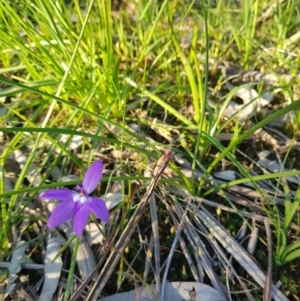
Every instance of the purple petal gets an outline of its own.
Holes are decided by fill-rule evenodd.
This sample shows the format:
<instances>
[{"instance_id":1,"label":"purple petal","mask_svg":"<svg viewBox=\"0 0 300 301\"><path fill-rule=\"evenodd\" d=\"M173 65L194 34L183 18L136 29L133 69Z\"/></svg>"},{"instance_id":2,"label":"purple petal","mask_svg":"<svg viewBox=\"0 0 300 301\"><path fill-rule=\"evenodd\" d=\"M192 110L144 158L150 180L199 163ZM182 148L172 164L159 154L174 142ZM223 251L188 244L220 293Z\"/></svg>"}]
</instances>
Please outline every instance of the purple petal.
<instances>
[{"instance_id":1,"label":"purple petal","mask_svg":"<svg viewBox=\"0 0 300 301\"><path fill-rule=\"evenodd\" d=\"M102 177L103 166L103 162L101 160L97 160L90 166L85 174L83 181L83 186L85 190L88 195L95 190L99 183Z\"/></svg>"},{"instance_id":2,"label":"purple petal","mask_svg":"<svg viewBox=\"0 0 300 301\"><path fill-rule=\"evenodd\" d=\"M109 221L109 211L104 201L100 199L96 198L90 197L90 201L86 202L86 205L91 212L95 214L97 218L101 219L104 223L108 223Z\"/></svg>"},{"instance_id":3,"label":"purple petal","mask_svg":"<svg viewBox=\"0 0 300 301\"><path fill-rule=\"evenodd\" d=\"M51 200L64 201L73 201L73 196L77 193L73 191L68 189L49 189L51 190L46 190L46 191L40 194L40 198L43 199Z\"/></svg>"},{"instance_id":4,"label":"purple petal","mask_svg":"<svg viewBox=\"0 0 300 301\"><path fill-rule=\"evenodd\" d=\"M73 223L73 227L74 231L77 236L77 237L81 237L85 226L87 223L89 216L90 212L87 206L85 205L88 203L85 203L81 205L81 206L76 212L74 216Z\"/></svg>"},{"instance_id":5,"label":"purple petal","mask_svg":"<svg viewBox=\"0 0 300 301\"><path fill-rule=\"evenodd\" d=\"M58 204L53 211L48 221L47 225L49 228L53 228L56 227L61 224L64 223L70 219L71 219L74 214L75 202L63 202L59 204Z\"/></svg>"}]
</instances>

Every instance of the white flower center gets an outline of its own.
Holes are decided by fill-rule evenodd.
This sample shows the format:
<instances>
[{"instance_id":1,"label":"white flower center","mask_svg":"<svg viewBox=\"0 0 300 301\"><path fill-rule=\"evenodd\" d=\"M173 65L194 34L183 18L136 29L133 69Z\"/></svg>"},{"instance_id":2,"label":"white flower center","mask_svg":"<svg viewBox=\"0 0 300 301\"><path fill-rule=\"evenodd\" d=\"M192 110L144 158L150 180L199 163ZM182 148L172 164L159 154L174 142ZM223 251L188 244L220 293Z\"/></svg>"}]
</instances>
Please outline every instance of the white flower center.
<instances>
[{"instance_id":1,"label":"white flower center","mask_svg":"<svg viewBox=\"0 0 300 301\"><path fill-rule=\"evenodd\" d=\"M85 195L75 194L73 197L73 201L75 202L79 202L83 204L83 203L87 202L88 198L89 197L83 196Z\"/></svg>"},{"instance_id":2,"label":"white flower center","mask_svg":"<svg viewBox=\"0 0 300 301\"><path fill-rule=\"evenodd\" d=\"M87 201L87 197L85 196L81 196L80 198L80 202L83 203L85 203Z\"/></svg>"}]
</instances>

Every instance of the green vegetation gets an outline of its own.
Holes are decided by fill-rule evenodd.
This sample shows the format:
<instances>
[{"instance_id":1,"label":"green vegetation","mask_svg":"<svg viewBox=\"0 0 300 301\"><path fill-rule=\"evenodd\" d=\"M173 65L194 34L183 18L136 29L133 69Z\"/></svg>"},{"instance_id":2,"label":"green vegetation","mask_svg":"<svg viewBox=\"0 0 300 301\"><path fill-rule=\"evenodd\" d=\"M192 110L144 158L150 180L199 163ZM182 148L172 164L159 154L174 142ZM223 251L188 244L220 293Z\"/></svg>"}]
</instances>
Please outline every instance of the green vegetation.
<instances>
[{"instance_id":1,"label":"green vegetation","mask_svg":"<svg viewBox=\"0 0 300 301\"><path fill-rule=\"evenodd\" d=\"M101 270L146 191L152 176L145 172L153 167L164 150L171 148L174 155L165 174L161 176L148 206L116 268L107 273L110 277L98 294L108 295L161 280L166 272L170 281L204 281L211 286L213 282L203 264L205 250L219 261L214 275L232 292L252 288L253 299L262 299L264 288L223 243L215 226L210 226L209 215L231 235L236 234L240 225L245 224L249 232L238 242L246 251L250 235L257 233L258 246L250 257L267 272L268 254L272 255L273 283L282 280L281 291L291 298L300 294L300 281L295 271L300 255L300 184L300 95L299 89L300 48L300 8L297 0L251 0L247 1L219 0L169 1L51 0L0 0L0 263L9 262L20 242L29 244L18 273L28 273L31 287L39 277L39 273L24 272L24 264L34 257L37 264L44 264L50 233L46 226L49 208L39 198L39 193L48 188L71 187L77 184L91 162L99 157L105 164L104 178L97 192L98 196L118 193L123 197L111 211L111 223L97 231L103 230L107 239L92 253L99 263L97 271L101 277ZM74 255L74 249L80 249L77 239L74 248L72 235L59 228L67 246L56 252L56 257L65 262L64 268L75 272L61 275L72 294L71 282L84 277ZM236 260L238 273L246 282L232 285L224 270L230 255ZM8 277L7 267L0 266L0 284ZM165 270L165 262L172 256L170 271ZM270 224L271 240L267 238L267 219ZM169 254L177 238L174 254ZM182 226L183 216L188 218ZM213 241L221 247L217 250Z\"/></svg>"}]
</instances>

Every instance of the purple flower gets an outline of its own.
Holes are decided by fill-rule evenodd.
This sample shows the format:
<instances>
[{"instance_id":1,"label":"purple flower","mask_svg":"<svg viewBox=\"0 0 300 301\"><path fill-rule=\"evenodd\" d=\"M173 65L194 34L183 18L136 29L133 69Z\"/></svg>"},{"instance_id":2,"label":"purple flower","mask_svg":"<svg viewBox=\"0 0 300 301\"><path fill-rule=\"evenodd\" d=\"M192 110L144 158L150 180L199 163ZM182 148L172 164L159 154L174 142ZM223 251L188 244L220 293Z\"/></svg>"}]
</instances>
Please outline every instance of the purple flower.
<instances>
[{"instance_id":1,"label":"purple flower","mask_svg":"<svg viewBox=\"0 0 300 301\"><path fill-rule=\"evenodd\" d=\"M88 221L89 216L91 212L98 218L107 224L109 221L109 212L103 200L89 196L96 188L102 177L103 165L102 161L98 160L91 165L87 171L83 179L83 183L77 185L75 191L67 189L51 189L41 193L40 198L42 199L60 202L53 211L48 221L47 225L49 228L53 228L73 218L73 227L75 234L79 237L82 235L84 228Z\"/></svg>"}]
</instances>

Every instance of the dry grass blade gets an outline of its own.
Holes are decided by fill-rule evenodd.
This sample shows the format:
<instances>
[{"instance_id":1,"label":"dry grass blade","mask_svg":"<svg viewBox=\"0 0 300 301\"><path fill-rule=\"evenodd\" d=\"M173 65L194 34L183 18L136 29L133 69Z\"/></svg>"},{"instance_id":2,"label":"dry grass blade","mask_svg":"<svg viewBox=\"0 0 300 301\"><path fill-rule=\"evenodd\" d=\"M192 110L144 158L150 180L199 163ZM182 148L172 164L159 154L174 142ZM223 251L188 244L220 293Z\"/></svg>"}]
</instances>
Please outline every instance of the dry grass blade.
<instances>
[{"instance_id":1,"label":"dry grass blade","mask_svg":"<svg viewBox=\"0 0 300 301\"><path fill-rule=\"evenodd\" d=\"M269 218L264 216L249 212L239 211L230 207L220 204L220 203L205 199L205 198L193 196L194 200L198 203L202 203L215 208L219 208L224 211L232 213L235 213L245 217L251 218L255 218L255 220L263 222ZM166 186L166 190L178 196L185 198L189 197L190 195L185 191L176 187ZM248 204L250 203L249 200L243 200L234 195L226 193L226 194L230 199L230 200L242 205L246 206L244 207L249 207ZM252 203L254 208L256 212L258 211L263 213L263 210L256 204ZM294 228L298 230L298 227Z\"/></svg>"},{"instance_id":2,"label":"dry grass blade","mask_svg":"<svg viewBox=\"0 0 300 301\"><path fill-rule=\"evenodd\" d=\"M58 236L51 237L51 233L48 229L48 240L46 253L45 264L45 278L42 291L40 296L40 300L47 301L47 300L51 301L56 290L58 285L63 264L60 256L53 262L52 262L55 257L59 251L61 242Z\"/></svg>"},{"instance_id":3,"label":"dry grass blade","mask_svg":"<svg viewBox=\"0 0 300 301\"><path fill-rule=\"evenodd\" d=\"M157 212L157 208L154 195L152 195L150 199L149 205L151 218L152 224L153 237L154 247L155 268L155 276L156 288L159 293L160 293L160 268L161 270L160 263L160 250L159 233L159 229Z\"/></svg>"},{"instance_id":4,"label":"dry grass blade","mask_svg":"<svg viewBox=\"0 0 300 301\"><path fill-rule=\"evenodd\" d=\"M18 276L17 274L20 272L22 263L26 257L26 256L25 252L28 247L28 243L19 239L14 250L12 254L12 257L8 268L9 276L7 286L5 291L5 295L3 299L4 300L8 295L12 293L15 288L16 284L14 282L17 280Z\"/></svg>"},{"instance_id":5,"label":"dry grass blade","mask_svg":"<svg viewBox=\"0 0 300 301\"><path fill-rule=\"evenodd\" d=\"M192 223L189 217L186 217L185 220L185 226L183 230L186 237L190 245L194 250L194 256L197 266L199 272L200 281L204 279L204 271L209 278L211 282L213 287L224 297L224 299L228 300L228 295L224 286L220 281L214 270L212 266L212 261L204 244ZM184 216L184 212L180 205L175 203L176 207L175 211L178 216L177 218L184 221L182 218Z\"/></svg>"},{"instance_id":6,"label":"dry grass blade","mask_svg":"<svg viewBox=\"0 0 300 301\"><path fill-rule=\"evenodd\" d=\"M248 208L252 211L260 213L263 215L265 214L264 210L262 209L260 205L255 203L255 202L249 200L247 197L251 197L252 198L251 196L245 194L245 196L241 195L236 195L234 191L233 193L230 193L226 191L222 191L218 193L220 195L226 197L235 203ZM258 199L254 197L253 195L253 199ZM235 192L237 193L239 193L239 191ZM244 216L248 216L250 215L246 215Z\"/></svg>"},{"instance_id":7,"label":"dry grass blade","mask_svg":"<svg viewBox=\"0 0 300 301\"><path fill-rule=\"evenodd\" d=\"M278 204L282 204L284 203L284 199L279 197L273 197L271 193L265 190L260 190L261 194L259 193L255 190L247 187L237 186L230 186L232 187L228 187L228 191L229 191L236 194L242 195L249 198L261 200L264 198L270 199L271 200L275 203Z\"/></svg>"},{"instance_id":8,"label":"dry grass blade","mask_svg":"<svg viewBox=\"0 0 300 301\"><path fill-rule=\"evenodd\" d=\"M223 250L217 242L217 241L213 239L209 239L208 241L216 254L218 259L221 263L225 271L226 275L227 290L230 291L229 278L231 278L233 274L234 275L243 289L245 293L250 301L255 301L255 299L252 295L248 289L246 285L233 267L231 258L229 259L228 259ZM194 220L197 225L202 233L208 237L211 235L208 231L198 218L194 218ZM230 294L229 297L231 297Z\"/></svg>"},{"instance_id":9,"label":"dry grass blade","mask_svg":"<svg viewBox=\"0 0 300 301\"><path fill-rule=\"evenodd\" d=\"M146 247L145 253L146 253L145 265L143 279L143 287L146 282L147 284L147 280L149 273L150 269L152 268L151 259L153 255L154 239L153 234L152 234L148 243ZM155 275L155 271L153 271L154 273ZM136 255L135 259L137 257ZM157 287L158 289L158 286Z\"/></svg>"},{"instance_id":10,"label":"dry grass blade","mask_svg":"<svg viewBox=\"0 0 300 301\"><path fill-rule=\"evenodd\" d=\"M186 218L185 213L180 223L176 220L174 213L169 208L169 213L173 221L174 225L174 226L178 227L177 230L176 236L174 240L174 243L178 235L179 237L179 239L180 245L188 263L192 273L195 280L195 281L200 282L200 278L197 270L190 254L187 247L186 243L182 237L181 234L182 226ZM171 255L171 253L170 251L168 259Z\"/></svg>"},{"instance_id":11,"label":"dry grass blade","mask_svg":"<svg viewBox=\"0 0 300 301\"><path fill-rule=\"evenodd\" d=\"M214 218L202 205L200 210L197 212L204 224L214 236L223 246L241 265L256 281L263 289L265 286L266 278L264 274L261 270L248 254L227 232ZM276 301L289 301L273 284L271 290L273 299Z\"/></svg>"},{"instance_id":12,"label":"dry grass blade","mask_svg":"<svg viewBox=\"0 0 300 301\"><path fill-rule=\"evenodd\" d=\"M273 271L272 262L272 240L270 227L270 223L267 219L265 222L266 234L267 234L268 252L268 268L265 285L264 290L263 301L271 301L272 297L271 295L272 283L272 269Z\"/></svg>"},{"instance_id":13,"label":"dry grass blade","mask_svg":"<svg viewBox=\"0 0 300 301\"><path fill-rule=\"evenodd\" d=\"M69 301L73 301L78 299L80 296L80 295L84 293L84 289L88 286L88 282L92 279L99 268L105 262L106 256L108 256L110 250L107 247L105 254L104 252L103 256L99 262L98 262L93 271L88 277L88 278L84 280L71 297Z\"/></svg>"},{"instance_id":14,"label":"dry grass blade","mask_svg":"<svg viewBox=\"0 0 300 301\"><path fill-rule=\"evenodd\" d=\"M186 220L187 211L188 205L183 215L180 223L178 229L176 236L172 244L171 250L170 250L167 261L165 271L163 276L161 293L160 298L161 296L161 300L164 300L165 287L166 285L167 276L173 255L175 251L175 249L177 245L178 239L180 238L182 229L184 225ZM174 221L175 218L173 214L170 212L171 215Z\"/></svg>"},{"instance_id":15,"label":"dry grass blade","mask_svg":"<svg viewBox=\"0 0 300 301\"><path fill-rule=\"evenodd\" d=\"M139 204L133 215L129 221L122 235L116 244L114 249L107 260L88 296L86 300L96 300L101 293L105 285L109 279L111 275L131 237L137 224L145 211L154 189L159 179L163 173L171 157L172 152L169 148L160 158L154 170L154 174L152 179L146 192Z\"/></svg>"},{"instance_id":16,"label":"dry grass blade","mask_svg":"<svg viewBox=\"0 0 300 301\"><path fill-rule=\"evenodd\" d=\"M78 249L76 260L79 270L81 277L83 280L88 278L88 276L92 273L94 268L96 264L96 261L93 253L85 237L83 236L82 235Z\"/></svg>"},{"instance_id":17,"label":"dry grass blade","mask_svg":"<svg viewBox=\"0 0 300 301\"><path fill-rule=\"evenodd\" d=\"M256 225L255 220L253 220L253 227L251 232L250 239L247 246L247 251L252 255L253 255L256 249L258 238L258 230L259 230L257 226Z\"/></svg>"},{"instance_id":18,"label":"dry grass blade","mask_svg":"<svg viewBox=\"0 0 300 301\"><path fill-rule=\"evenodd\" d=\"M180 245L186 259L189 265L191 271L195 280L195 281L200 282L200 278L199 277L198 272L194 263L193 262L192 258L188 250L186 243L182 237L180 237Z\"/></svg>"},{"instance_id":19,"label":"dry grass blade","mask_svg":"<svg viewBox=\"0 0 300 301\"><path fill-rule=\"evenodd\" d=\"M157 208L154 195L153 194L150 198L149 204L152 228L153 236L150 238L153 239L154 247L155 268L155 276L154 274L156 284L156 288L159 293L160 293L160 268L161 270L160 263L160 250L159 233L159 229L157 212ZM151 173L149 169L143 174L147 177L151 178ZM144 280L146 279L144 276Z\"/></svg>"}]
</instances>

